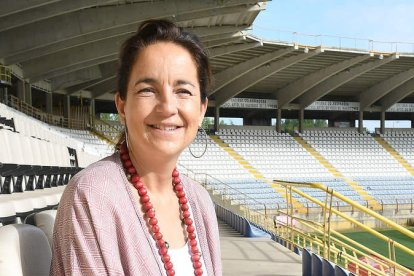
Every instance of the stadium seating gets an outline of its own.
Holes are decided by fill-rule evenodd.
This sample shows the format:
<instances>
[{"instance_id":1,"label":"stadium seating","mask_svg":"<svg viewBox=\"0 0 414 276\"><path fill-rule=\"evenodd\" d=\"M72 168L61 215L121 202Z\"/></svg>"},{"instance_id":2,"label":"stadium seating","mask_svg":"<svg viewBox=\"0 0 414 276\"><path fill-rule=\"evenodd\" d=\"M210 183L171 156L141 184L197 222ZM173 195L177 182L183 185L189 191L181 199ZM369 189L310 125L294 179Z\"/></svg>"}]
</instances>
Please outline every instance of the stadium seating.
<instances>
[{"instance_id":1,"label":"stadium seating","mask_svg":"<svg viewBox=\"0 0 414 276\"><path fill-rule=\"evenodd\" d=\"M327 170L316 160L299 144L288 134L284 133L278 133L274 130L226 129L222 129L217 133L224 142L225 142L246 159L249 163L263 174L267 179L285 179L293 176L300 177L326 177L331 176Z\"/></svg>"},{"instance_id":2,"label":"stadium seating","mask_svg":"<svg viewBox=\"0 0 414 276\"><path fill-rule=\"evenodd\" d=\"M262 180L253 177L242 165L237 162L225 151L221 148L209 137L199 134L190 146L194 155L201 155L207 142L207 149L205 153L201 158L197 159L193 157L188 148L183 152L179 160L179 167L181 171L196 174L200 177L207 174L202 180L207 180L207 186L220 193L224 194L235 203L243 203L254 209L276 209L278 204L283 205L284 199Z\"/></svg>"},{"instance_id":3,"label":"stadium seating","mask_svg":"<svg viewBox=\"0 0 414 276\"><path fill-rule=\"evenodd\" d=\"M323 156L339 171L344 175L349 177L380 176L410 176L408 172L380 145L375 141L371 135L364 133L359 133L355 130L340 130L319 131L305 130L301 136L315 149Z\"/></svg>"},{"instance_id":4,"label":"stadium seating","mask_svg":"<svg viewBox=\"0 0 414 276\"><path fill-rule=\"evenodd\" d=\"M412 166L414 167L414 143L413 145L414 137L414 133L413 129L386 129L385 133L381 135L384 139L389 144Z\"/></svg>"},{"instance_id":5,"label":"stadium seating","mask_svg":"<svg viewBox=\"0 0 414 276\"><path fill-rule=\"evenodd\" d=\"M1 275L11 275L15 276L32 275L49 275L50 264L51 260L51 250L46 236L42 230L35 226L24 224L14 224L0 227L0 271Z\"/></svg>"}]
</instances>

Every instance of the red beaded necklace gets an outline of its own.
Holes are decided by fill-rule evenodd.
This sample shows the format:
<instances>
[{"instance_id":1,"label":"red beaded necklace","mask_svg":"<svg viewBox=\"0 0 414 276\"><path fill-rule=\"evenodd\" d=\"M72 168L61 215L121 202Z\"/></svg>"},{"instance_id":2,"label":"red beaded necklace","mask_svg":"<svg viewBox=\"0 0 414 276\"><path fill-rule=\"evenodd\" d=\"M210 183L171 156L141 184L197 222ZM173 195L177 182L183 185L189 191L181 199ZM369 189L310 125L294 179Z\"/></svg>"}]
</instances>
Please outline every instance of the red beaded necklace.
<instances>
[{"instance_id":1,"label":"red beaded necklace","mask_svg":"<svg viewBox=\"0 0 414 276\"><path fill-rule=\"evenodd\" d=\"M155 211L148 195L147 191L130 159L128 148L124 142L120 148L120 154L122 162L129 180L137 190L140 198L140 202L145 213L144 217L147 219L149 230L156 243L160 255L168 276L173 276L175 273L168 251L168 243L163 238L158 225L158 221L155 216ZM193 221L190 217L189 205L179 175L179 173L175 168L172 173L172 182L173 188L178 198L180 206L181 214L186 229L191 255L191 260L193 264L194 271L194 275L198 276L203 274L202 265L200 258L200 252L198 248L196 239L195 228L193 225Z\"/></svg>"}]
</instances>

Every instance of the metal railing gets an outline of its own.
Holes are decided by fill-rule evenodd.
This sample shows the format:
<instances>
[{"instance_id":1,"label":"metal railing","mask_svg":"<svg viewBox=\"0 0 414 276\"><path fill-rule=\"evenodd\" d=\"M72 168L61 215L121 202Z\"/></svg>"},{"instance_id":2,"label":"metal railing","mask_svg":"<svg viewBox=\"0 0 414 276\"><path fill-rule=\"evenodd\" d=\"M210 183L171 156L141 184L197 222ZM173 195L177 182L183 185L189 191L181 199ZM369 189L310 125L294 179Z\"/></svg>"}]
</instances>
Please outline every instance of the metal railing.
<instances>
[{"instance_id":1,"label":"metal railing","mask_svg":"<svg viewBox=\"0 0 414 276\"><path fill-rule=\"evenodd\" d=\"M82 130L86 129L89 123L83 120L69 119L62 116L55 115L47 113L28 104L16 97L10 94L6 103L11 107L27 115L49 124L62 127L74 129L82 129Z\"/></svg>"},{"instance_id":2,"label":"metal railing","mask_svg":"<svg viewBox=\"0 0 414 276\"><path fill-rule=\"evenodd\" d=\"M380 41L364 38L347 37L343 36L325 35L320 34L316 35L312 34L307 34L293 31L281 30L255 24L254 29L266 31L265 36L270 40L316 47L321 46L346 50L362 50L370 52L387 53L414 53L414 43L406 42L398 42Z\"/></svg>"},{"instance_id":3,"label":"metal railing","mask_svg":"<svg viewBox=\"0 0 414 276\"><path fill-rule=\"evenodd\" d=\"M8 67L1 65L0 66L0 84L12 85L11 84L11 82L12 70Z\"/></svg>"},{"instance_id":4,"label":"metal railing","mask_svg":"<svg viewBox=\"0 0 414 276\"><path fill-rule=\"evenodd\" d=\"M277 236L285 241L292 250L294 247L305 248L309 248L326 259L348 269L352 267L358 274L363 272L367 275L413 275L414 271L398 263L396 251L403 252L414 258L414 251L406 246L377 231L371 227L352 217L343 212L337 210L332 206L333 198L336 198L352 206L362 214L380 222L388 228L399 232L406 237L410 239L414 239L414 233L364 206L359 204L323 185L318 183L306 183L279 181L278 180L274 183L284 186L288 195L287 198L289 207L286 211L280 210L278 216L286 217L284 222L277 219L273 219L273 224L261 225L271 231ZM334 216L339 217L345 222L364 231L379 240L388 250L388 254L383 255L355 241L343 234L333 229L332 224L332 219ZM295 216L292 200L292 193L294 193L316 204L322 208L323 212L323 217L320 222L309 220L302 217ZM326 195L324 203L310 196L296 187L306 187L324 191ZM369 264L376 262L376 267Z\"/></svg>"}]
</instances>

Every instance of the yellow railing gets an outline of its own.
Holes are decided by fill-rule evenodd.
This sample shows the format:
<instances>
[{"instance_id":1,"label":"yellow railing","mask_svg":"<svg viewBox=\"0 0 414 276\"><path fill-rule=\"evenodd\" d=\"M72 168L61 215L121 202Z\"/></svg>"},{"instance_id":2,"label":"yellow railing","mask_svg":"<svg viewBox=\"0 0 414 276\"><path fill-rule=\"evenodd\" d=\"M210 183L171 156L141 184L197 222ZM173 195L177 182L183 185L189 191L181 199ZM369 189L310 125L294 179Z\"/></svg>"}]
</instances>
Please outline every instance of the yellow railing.
<instances>
[{"instance_id":1,"label":"yellow railing","mask_svg":"<svg viewBox=\"0 0 414 276\"><path fill-rule=\"evenodd\" d=\"M292 250L294 247L305 248L309 248L326 259L348 269L352 267L357 274L374 275L414 275L414 271L411 270L398 263L396 251L404 252L413 258L413 266L414 264L414 250L411 249L395 241L347 214L332 207L333 198L336 198L352 206L362 215L376 220L390 229L396 230L406 237L414 239L414 233L364 206L359 204L323 185L316 183L303 183L280 181L275 181L275 183L285 186L288 200L287 205L290 207L286 210L279 210L277 215L271 224L266 220L266 225L261 225L270 231L274 232L276 236L284 240ZM388 246L388 254L385 256L353 240L333 229L333 219L338 220L338 218L343 221L368 233L382 242L384 246ZM306 218L295 216L295 211L292 202L293 194L303 198L322 208L319 221L313 221ZM322 202L310 196L296 187L306 187L321 190L325 192L325 202ZM374 262L378 265L375 267L368 263Z\"/></svg>"},{"instance_id":2,"label":"yellow railing","mask_svg":"<svg viewBox=\"0 0 414 276\"><path fill-rule=\"evenodd\" d=\"M49 124L67 128L76 129L86 129L88 122L81 120L71 119L65 118L62 116L55 115L47 113L28 104L16 97L12 95L9 95L8 104L13 108L17 110L26 114L27 115L42 121Z\"/></svg>"}]
</instances>

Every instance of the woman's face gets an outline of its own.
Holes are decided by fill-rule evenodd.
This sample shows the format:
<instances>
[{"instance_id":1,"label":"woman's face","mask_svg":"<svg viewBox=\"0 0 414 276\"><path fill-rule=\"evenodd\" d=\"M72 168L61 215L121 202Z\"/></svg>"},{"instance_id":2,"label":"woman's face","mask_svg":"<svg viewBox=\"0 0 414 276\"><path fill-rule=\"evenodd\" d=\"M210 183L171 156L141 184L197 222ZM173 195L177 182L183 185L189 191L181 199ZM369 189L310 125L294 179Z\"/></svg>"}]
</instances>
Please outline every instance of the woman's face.
<instances>
[{"instance_id":1,"label":"woman's face","mask_svg":"<svg viewBox=\"0 0 414 276\"><path fill-rule=\"evenodd\" d=\"M191 55L185 48L170 42L160 42L142 49L133 67L129 80L127 94L125 101L121 99L118 92L115 97L117 109L128 129L128 138L129 146L136 155L153 154L177 157L193 140L204 116L207 106L207 101L201 104L200 92L196 64Z\"/></svg>"}]
</instances>

